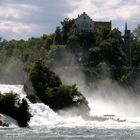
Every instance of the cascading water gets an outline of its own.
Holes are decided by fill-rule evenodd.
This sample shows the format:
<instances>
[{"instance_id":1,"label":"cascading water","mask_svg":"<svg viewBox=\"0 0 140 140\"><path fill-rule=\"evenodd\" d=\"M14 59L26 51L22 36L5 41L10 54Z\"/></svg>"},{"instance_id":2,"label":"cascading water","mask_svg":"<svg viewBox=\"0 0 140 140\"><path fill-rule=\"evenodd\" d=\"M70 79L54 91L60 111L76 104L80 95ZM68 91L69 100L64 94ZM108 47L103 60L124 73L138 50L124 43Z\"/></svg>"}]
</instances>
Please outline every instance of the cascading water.
<instances>
[{"instance_id":1,"label":"cascading water","mask_svg":"<svg viewBox=\"0 0 140 140\"><path fill-rule=\"evenodd\" d=\"M53 111L47 106L42 103L33 104L28 101L32 117L29 123L30 127L31 128L19 128L16 126L16 122L14 123L15 119L14 121L12 118L7 117L11 123L12 128L5 129L1 128L0 131L0 139L2 138L4 140L10 139L19 140L19 139L24 140L30 139L32 140L36 140L41 139L39 140L48 139L53 139L57 140L61 139L78 140L94 139L96 140L100 139L109 140L115 139L119 140L126 139L131 137L133 139L138 139L140 138L139 134L140 130L140 123L139 118L133 118L129 121L128 118L126 122L118 122L109 120L105 121L88 120L84 120L79 116L75 117L70 114L68 114L65 116L61 116ZM105 97L98 95L100 96L94 96L93 94L93 97L85 93L86 98L88 99L89 105L91 108L91 114L96 115L101 115L105 113L110 113L112 114L116 112L115 103L113 105L109 100L109 103L105 101L107 101ZM26 93L24 92L23 87L22 85L0 85L0 90L2 93L7 92L7 93L11 91L18 93L21 98L26 97Z\"/></svg>"},{"instance_id":2,"label":"cascading water","mask_svg":"<svg viewBox=\"0 0 140 140\"><path fill-rule=\"evenodd\" d=\"M46 105L42 103L40 103L32 104L27 98L26 100L28 101L30 112L32 116L32 117L29 123L30 126L45 126L43 125L49 126L58 125L56 124L62 125L66 123L68 124L66 125L70 125L73 124L73 126L76 122L78 125L80 120L82 122L84 121L80 116L76 117L71 117L70 113L68 116L63 116L63 117L59 115L52 110ZM11 92L16 93L22 98L26 98L26 94L24 90L23 89L23 85L0 85L0 89L1 93L7 93Z\"/></svg>"},{"instance_id":3,"label":"cascading water","mask_svg":"<svg viewBox=\"0 0 140 140\"><path fill-rule=\"evenodd\" d=\"M59 118L57 114L50 109L49 107L42 103L33 104L27 99L29 105L30 111L33 117L31 118L30 125L43 125L48 124L54 120L57 120ZM22 98L26 98L26 94L24 90L23 89L23 85L0 85L0 90L3 95L3 93L7 93L11 92L16 93Z\"/></svg>"},{"instance_id":4,"label":"cascading water","mask_svg":"<svg viewBox=\"0 0 140 140\"><path fill-rule=\"evenodd\" d=\"M61 78L62 82L68 85L71 85L76 84L76 85L78 89L86 98L88 100L89 106L91 110L90 112L91 116L104 117L104 115L114 115L119 121L119 119L123 120L127 119L123 123L113 121L114 124L114 122L116 123L117 122L117 125L123 124L125 126L126 124L131 126L136 125L140 126L140 115L139 111L140 101L140 96L136 95L135 94L131 89L127 89L120 86L109 78L97 81L91 82L87 82L87 78L84 73L80 70L79 66L77 67L65 67L58 69L59 68L54 69L55 73L57 73ZM97 125L99 124L100 126L101 122L99 121L98 120ZM108 119L107 124L109 124L110 120L109 121ZM107 121L103 122L101 123L107 123L105 122Z\"/></svg>"},{"instance_id":5,"label":"cascading water","mask_svg":"<svg viewBox=\"0 0 140 140\"><path fill-rule=\"evenodd\" d=\"M31 118L30 125L35 125L33 126L38 125L48 125L52 123L53 122L57 122L59 120L59 116L54 112L47 106L45 104L41 103L31 104L30 102L29 106L30 104L30 111L33 117Z\"/></svg>"},{"instance_id":6,"label":"cascading water","mask_svg":"<svg viewBox=\"0 0 140 140\"><path fill-rule=\"evenodd\" d=\"M128 119L131 121L129 122L127 121L122 123L118 123L115 121L111 121L109 120L102 122L95 120L83 120L81 116L75 116L75 117L70 114L69 114L62 116L61 114L61 116L53 111L46 105L42 103L38 103L34 104L30 103L27 98L28 104L29 102L30 111L32 115L32 117L29 123L30 126L62 126L66 127L66 126L70 127L79 126L102 126L106 125L111 126L111 127L117 124L118 127L123 126L121 125L125 126L126 124L132 126L133 123L137 122L137 125L140 126L139 124L140 124L139 118ZM116 110L117 107L115 107L116 103L113 104L110 100L107 101L105 97L100 98L102 97L101 96L98 92L98 96L94 96L94 93L93 96L94 97L86 95L89 105L91 109L91 115L95 116L98 115L100 116L101 115L109 114L122 115L120 112L121 109ZM23 85L0 85L0 91L3 93L7 93L11 91L18 94L22 98L26 98L26 94L23 89ZM10 120L13 122L14 122L12 119ZM16 126L16 123L12 123L15 124Z\"/></svg>"}]
</instances>

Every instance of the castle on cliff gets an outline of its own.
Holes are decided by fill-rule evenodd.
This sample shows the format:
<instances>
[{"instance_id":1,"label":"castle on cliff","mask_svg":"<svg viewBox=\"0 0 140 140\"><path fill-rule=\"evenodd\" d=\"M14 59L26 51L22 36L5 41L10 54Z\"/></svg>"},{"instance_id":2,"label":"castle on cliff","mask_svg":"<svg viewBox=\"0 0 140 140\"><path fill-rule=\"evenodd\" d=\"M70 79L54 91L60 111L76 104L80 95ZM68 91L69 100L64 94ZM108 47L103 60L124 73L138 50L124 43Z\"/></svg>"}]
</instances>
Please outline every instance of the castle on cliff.
<instances>
[{"instance_id":1,"label":"castle on cliff","mask_svg":"<svg viewBox=\"0 0 140 140\"><path fill-rule=\"evenodd\" d=\"M92 18L90 18L84 11L81 15L77 15L79 16L74 20L74 24L72 29L73 31L73 32L77 34L77 33L86 32L95 32L97 28L108 28L110 31L112 27L112 25L111 21L107 22L103 21L93 21Z\"/></svg>"},{"instance_id":2,"label":"castle on cliff","mask_svg":"<svg viewBox=\"0 0 140 140\"><path fill-rule=\"evenodd\" d=\"M72 32L76 34L89 32L94 33L97 29L102 28L109 29L111 32L112 28L112 22L110 21L95 21L91 19L93 18L90 18L84 11L81 15L77 15L79 16L75 19L74 20L74 25L72 27ZM127 27L127 21L125 24L124 35L122 35L122 33L117 29L119 28L114 28L113 31L116 31L118 34L123 40L125 49L128 57L130 67L132 62L131 57L131 49L130 42L131 36L131 32Z\"/></svg>"}]
</instances>

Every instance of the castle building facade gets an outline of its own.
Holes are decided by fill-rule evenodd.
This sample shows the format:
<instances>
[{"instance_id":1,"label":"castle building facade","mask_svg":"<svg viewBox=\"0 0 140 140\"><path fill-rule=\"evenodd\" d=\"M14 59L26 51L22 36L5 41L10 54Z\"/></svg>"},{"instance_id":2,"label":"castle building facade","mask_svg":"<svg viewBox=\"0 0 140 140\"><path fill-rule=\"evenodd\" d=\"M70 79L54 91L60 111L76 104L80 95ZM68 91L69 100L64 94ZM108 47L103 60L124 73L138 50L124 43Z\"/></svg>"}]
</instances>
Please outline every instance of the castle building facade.
<instances>
[{"instance_id":1,"label":"castle building facade","mask_svg":"<svg viewBox=\"0 0 140 140\"><path fill-rule=\"evenodd\" d=\"M84 11L81 15L77 15L79 16L75 19L74 23L73 28L72 27L74 33L89 32L94 32L99 28L108 28L110 31L112 27L112 25L111 21L107 22L103 21L93 21L92 18L90 18Z\"/></svg>"}]
</instances>

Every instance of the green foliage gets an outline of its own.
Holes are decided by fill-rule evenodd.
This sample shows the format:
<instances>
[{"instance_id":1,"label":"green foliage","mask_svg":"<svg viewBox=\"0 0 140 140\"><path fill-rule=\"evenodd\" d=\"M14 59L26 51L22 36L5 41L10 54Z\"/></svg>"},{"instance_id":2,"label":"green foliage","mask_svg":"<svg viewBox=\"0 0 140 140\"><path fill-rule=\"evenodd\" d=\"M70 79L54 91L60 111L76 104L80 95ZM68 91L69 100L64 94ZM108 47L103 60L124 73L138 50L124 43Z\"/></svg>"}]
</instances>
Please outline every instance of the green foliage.
<instances>
[{"instance_id":1,"label":"green foliage","mask_svg":"<svg viewBox=\"0 0 140 140\"><path fill-rule=\"evenodd\" d=\"M72 42L76 42L80 40L79 39L76 35L73 34L68 37L68 41Z\"/></svg>"},{"instance_id":2,"label":"green foliage","mask_svg":"<svg viewBox=\"0 0 140 140\"><path fill-rule=\"evenodd\" d=\"M36 103L40 100L39 99L34 93L29 93L28 92L27 97L31 103Z\"/></svg>"},{"instance_id":3,"label":"green foliage","mask_svg":"<svg viewBox=\"0 0 140 140\"><path fill-rule=\"evenodd\" d=\"M82 94L78 91L75 85L73 86L62 85L62 83L59 77L53 72L48 70L46 66L42 63L36 63L36 64L33 70L30 75L30 78L32 82L34 88L36 92L36 94L40 99L43 102L48 105L54 110L56 111L62 109L74 106L76 106L78 107L82 105L88 106L88 104L86 100Z\"/></svg>"},{"instance_id":4,"label":"green foliage","mask_svg":"<svg viewBox=\"0 0 140 140\"><path fill-rule=\"evenodd\" d=\"M47 87L54 88L60 86L62 84L60 79L57 75L50 71L48 69L45 65L42 64L42 62L36 62L36 63L32 71L31 70L30 78L34 88L38 95L40 95L40 96L45 93L45 91Z\"/></svg>"},{"instance_id":5,"label":"green foliage","mask_svg":"<svg viewBox=\"0 0 140 140\"><path fill-rule=\"evenodd\" d=\"M74 55L78 55L78 53L79 53L82 51L82 47L80 45L80 41L78 36L74 34L72 34L68 37L67 46L67 55L69 51L70 52Z\"/></svg>"},{"instance_id":6,"label":"green foliage","mask_svg":"<svg viewBox=\"0 0 140 140\"><path fill-rule=\"evenodd\" d=\"M101 48L97 47L92 47L94 48L90 48L89 51L89 55L88 62L89 66L94 66L98 65L98 63L102 61L102 57Z\"/></svg>"},{"instance_id":7,"label":"green foliage","mask_svg":"<svg viewBox=\"0 0 140 140\"><path fill-rule=\"evenodd\" d=\"M28 126L27 122L30 120L31 116L31 114L29 112L29 106L26 100L24 99L22 99L22 101L19 107L18 107L16 119L21 127Z\"/></svg>"},{"instance_id":8,"label":"green foliage","mask_svg":"<svg viewBox=\"0 0 140 140\"><path fill-rule=\"evenodd\" d=\"M108 38L108 37L110 33L110 29L106 28L98 28L96 31L96 35L99 37L103 40L109 39Z\"/></svg>"},{"instance_id":9,"label":"green foliage","mask_svg":"<svg viewBox=\"0 0 140 140\"><path fill-rule=\"evenodd\" d=\"M140 41L140 25L138 25L137 28L134 29L133 34L136 40Z\"/></svg>"},{"instance_id":10,"label":"green foliage","mask_svg":"<svg viewBox=\"0 0 140 140\"><path fill-rule=\"evenodd\" d=\"M76 107L83 105L83 104L87 105L87 101L86 100L83 96L77 89L75 85L72 86L62 85L60 86L56 89L55 88L55 92L54 90L53 93L50 99L50 102L49 106L55 110L58 110L74 106L78 106ZM49 92L46 94L50 94Z\"/></svg>"},{"instance_id":11,"label":"green foliage","mask_svg":"<svg viewBox=\"0 0 140 140\"><path fill-rule=\"evenodd\" d=\"M98 28L96 31L95 36L96 38L95 43L97 47L102 41L109 39L107 38L109 38L110 30L105 28Z\"/></svg>"},{"instance_id":12,"label":"green foliage","mask_svg":"<svg viewBox=\"0 0 140 140\"><path fill-rule=\"evenodd\" d=\"M132 63L134 67L138 67L140 63L140 43L137 39L133 39L135 40L132 40L131 47L132 45Z\"/></svg>"},{"instance_id":13,"label":"green foliage","mask_svg":"<svg viewBox=\"0 0 140 140\"><path fill-rule=\"evenodd\" d=\"M122 75L121 79L120 80L121 84L126 85L127 85L129 80L127 76L126 75Z\"/></svg>"},{"instance_id":14,"label":"green foliage","mask_svg":"<svg viewBox=\"0 0 140 140\"><path fill-rule=\"evenodd\" d=\"M55 32L54 43L56 45L61 45L62 43L62 38L61 31L60 27L57 27Z\"/></svg>"},{"instance_id":15,"label":"green foliage","mask_svg":"<svg viewBox=\"0 0 140 140\"><path fill-rule=\"evenodd\" d=\"M84 51L86 51L92 46L95 44L95 34L94 33L90 33L86 32L88 33L82 33L79 35L79 39L82 47Z\"/></svg>"},{"instance_id":16,"label":"green foliage","mask_svg":"<svg viewBox=\"0 0 140 140\"><path fill-rule=\"evenodd\" d=\"M1 80L0 78L1 83L9 83L24 84L27 80L28 82L29 74L32 70L34 66L34 62L38 59L42 59L47 66L52 68L57 67L62 68L60 67L70 65L71 59L75 58L77 63L84 68L89 67L92 69L98 68L98 64L103 63L103 62L107 63L109 68L114 75L115 76L111 76L116 80L120 79L122 75L122 71L116 70L118 67L123 69L124 66L128 66L128 59L129 61L128 55L124 46L124 41L121 36L120 32L116 30L111 30L111 31L106 28L99 28L93 33L86 33L74 34L71 29L74 24L74 20L66 18L61 23L62 27L57 27L54 33L49 35L44 35L39 38L32 37L27 40L12 40L8 41L0 38L0 74ZM139 32L140 24L135 30L134 29L130 42L132 43L130 44L132 51L132 67L138 68L140 64L140 45ZM36 88L42 90L39 92L45 92L46 88L44 85L43 81L40 81ZM43 80L44 75L40 70L40 74L43 76L39 78ZM112 70L112 66L115 66L116 68ZM51 79L57 79L55 76ZM71 53L73 55L68 55ZM98 74L98 71L95 73ZM54 85L57 83L53 83Z\"/></svg>"},{"instance_id":17,"label":"green foliage","mask_svg":"<svg viewBox=\"0 0 140 140\"><path fill-rule=\"evenodd\" d=\"M17 120L18 123L20 127L28 126L28 123L31 117L31 114L29 112L29 107L27 101L24 99L22 99L22 102L19 98L17 94L11 93L6 93L4 94L0 94L0 112L2 113L10 116Z\"/></svg>"},{"instance_id":18,"label":"green foliage","mask_svg":"<svg viewBox=\"0 0 140 140\"><path fill-rule=\"evenodd\" d=\"M68 37L68 36L70 33L71 28L74 23L74 19L70 20L72 19L66 18L61 22L62 28L62 32L63 44L66 44Z\"/></svg>"},{"instance_id":19,"label":"green foliage","mask_svg":"<svg viewBox=\"0 0 140 140\"><path fill-rule=\"evenodd\" d=\"M47 65L52 68L55 67L56 68L57 67L61 67L64 63L65 65L65 61L67 60L64 59L67 54L68 54L67 51L66 46L62 45L52 45L50 51L48 52L48 56Z\"/></svg>"}]
</instances>

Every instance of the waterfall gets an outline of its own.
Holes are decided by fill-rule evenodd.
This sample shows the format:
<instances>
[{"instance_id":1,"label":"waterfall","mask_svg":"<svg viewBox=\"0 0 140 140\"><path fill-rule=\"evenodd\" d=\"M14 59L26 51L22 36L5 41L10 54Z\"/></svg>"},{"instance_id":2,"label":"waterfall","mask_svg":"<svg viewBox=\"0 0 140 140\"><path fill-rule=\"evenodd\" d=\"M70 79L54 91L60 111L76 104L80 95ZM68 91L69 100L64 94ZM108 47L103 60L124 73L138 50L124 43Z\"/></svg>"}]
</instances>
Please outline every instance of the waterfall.
<instances>
[{"instance_id":1,"label":"waterfall","mask_svg":"<svg viewBox=\"0 0 140 140\"><path fill-rule=\"evenodd\" d=\"M30 122L29 121L29 126L33 127L34 126L44 126L61 127L59 126L67 127L84 126L88 126L92 127L96 125L97 126L111 125L111 126L118 124L116 125L121 126L121 125L120 121L119 123L108 120L104 122L102 122L95 120L83 120L81 116L74 116L69 112L71 112L70 109L66 110L64 114L62 113L61 115L55 112L46 105L42 103L40 103L32 104L27 98L27 101L29 105L29 110L32 116ZM97 100L101 98L95 98L88 96L87 97L88 102L89 100L89 105L93 114L91 115L95 115L95 116L101 113L111 114L115 113L115 109L113 103L108 102L104 102L107 100ZM0 90L2 94L6 92L7 93L11 92L11 91L18 94L20 97L21 98L26 98L26 94L24 90L23 89L23 85L7 85L1 84L0 86ZM137 121L138 125L140 124L140 119L138 118L132 118L128 119L127 117L127 121L123 123L122 124L122 125L126 126L123 124L131 125L131 126L136 124ZM8 116L5 115L5 116L7 120L10 124L10 126L17 126L17 122L13 119ZM109 107L108 109L106 108Z\"/></svg>"},{"instance_id":2,"label":"waterfall","mask_svg":"<svg viewBox=\"0 0 140 140\"><path fill-rule=\"evenodd\" d=\"M48 124L53 121L55 120L56 121L59 119L58 115L53 111L46 105L42 103L39 103L33 104L27 99L29 105L29 109L32 116L31 121L30 119L29 125L43 125ZM11 92L16 93L18 94L20 98L26 98L26 94L24 90L23 89L23 85L8 85L0 84L0 91L2 94ZM17 124L15 120L9 117L5 117L10 121L14 123L12 124Z\"/></svg>"}]
</instances>

